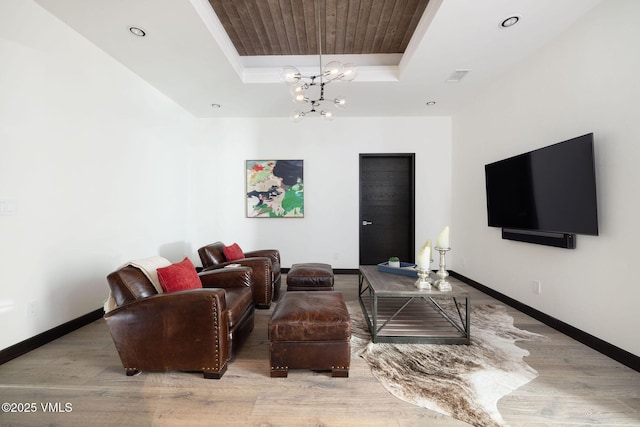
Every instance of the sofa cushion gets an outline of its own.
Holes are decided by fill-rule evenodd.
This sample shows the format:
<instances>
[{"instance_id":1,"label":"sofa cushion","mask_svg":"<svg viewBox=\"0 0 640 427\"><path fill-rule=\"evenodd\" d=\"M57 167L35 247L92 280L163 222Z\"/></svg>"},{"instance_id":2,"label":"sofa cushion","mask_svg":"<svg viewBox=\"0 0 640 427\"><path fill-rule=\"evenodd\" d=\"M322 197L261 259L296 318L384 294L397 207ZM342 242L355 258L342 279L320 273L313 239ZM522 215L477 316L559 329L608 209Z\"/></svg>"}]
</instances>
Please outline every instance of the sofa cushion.
<instances>
[{"instance_id":1,"label":"sofa cushion","mask_svg":"<svg viewBox=\"0 0 640 427\"><path fill-rule=\"evenodd\" d=\"M231 287L229 288L225 288L225 296L229 326L231 328L233 328L240 323L248 308L253 306L253 296L250 287Z\"/></svg>"},{"instance_id":2,"label":"sofa cushion","mask_svg":"<svg viewBox=\"0 0 640 427\"><path fill-rule=\"evenodd\" d=\"M321 290L332 291L334 286L334 277L331 265L323 263L297 263L292 265L286 277L288 291Z\"/></svg>"},{"instance_id":3,"label":"sofa cushion","mask_svg":"<svg viewBox=\"0 0 640 427\"><path fill-rule=\"evenodd\" d=\"M294 342L344 340L348 341L351 336L351 328L350 317L341 293L332 291L321 291L303 292L288 292L284 294L274 310L268 324L268 336L271 342L278 341L290 341Z\"/></svg>"},{"instance_id":4,"label":"sofa cushion","mask_svg":"<svg viewBox=\"0 0 640 427\"><path fill-rule=\"evenodd\" d=\"M203 288L193 263L186 256L183 261L171 265L167 267L157 269L158 277L163 290L168 293L191 289Z\"/></svg>"},{"instance_id":5,"label":"sofa cushion","mask_svg":"<svg viewBox=\"0 0 640 427\"><path fill-rule=\"evenodd\" d=\"M245 258L245 254L244 253L237 243L233 243L232 245L224 247L223 252L227 261L232 261Z\"/></svg>"}]
</instances>

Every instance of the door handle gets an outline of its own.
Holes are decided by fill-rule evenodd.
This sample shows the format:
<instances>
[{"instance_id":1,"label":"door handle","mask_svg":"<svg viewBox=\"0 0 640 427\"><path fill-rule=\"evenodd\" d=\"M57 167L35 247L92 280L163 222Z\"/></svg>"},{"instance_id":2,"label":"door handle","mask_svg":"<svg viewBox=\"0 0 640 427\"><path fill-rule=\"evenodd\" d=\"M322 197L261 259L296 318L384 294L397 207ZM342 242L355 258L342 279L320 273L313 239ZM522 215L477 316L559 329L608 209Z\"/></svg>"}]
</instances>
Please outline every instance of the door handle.
<instances>
[{"instance_id":1,"label":"door handle","mask_svg":"<svg viewBox=\"0 0 640 427\"><path fill-rule=\"evenodd\" d=\"M362 223L363 226L367 225L371 225L374 224L370 221L363 220Z\"/></svg>"}]
</instances>

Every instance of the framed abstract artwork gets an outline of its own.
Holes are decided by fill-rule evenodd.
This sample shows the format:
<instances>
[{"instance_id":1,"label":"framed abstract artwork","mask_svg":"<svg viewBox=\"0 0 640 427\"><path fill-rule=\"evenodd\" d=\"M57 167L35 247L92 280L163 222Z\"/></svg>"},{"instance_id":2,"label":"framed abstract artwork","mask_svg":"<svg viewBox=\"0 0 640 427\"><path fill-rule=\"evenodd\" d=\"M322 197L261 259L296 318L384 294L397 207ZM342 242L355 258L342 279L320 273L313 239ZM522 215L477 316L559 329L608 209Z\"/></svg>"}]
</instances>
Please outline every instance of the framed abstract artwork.
<instances>
[{"instance_id":1,"label":"framed abstract artwork","mask_svg":"<svg viewBox=\"0 0 640 427\"><path fill-rule=\"evenodd\" d=\"M246 216L250 218L304 218L304 197L303 160L246 160Z\"/></svg>"}]
</instances>

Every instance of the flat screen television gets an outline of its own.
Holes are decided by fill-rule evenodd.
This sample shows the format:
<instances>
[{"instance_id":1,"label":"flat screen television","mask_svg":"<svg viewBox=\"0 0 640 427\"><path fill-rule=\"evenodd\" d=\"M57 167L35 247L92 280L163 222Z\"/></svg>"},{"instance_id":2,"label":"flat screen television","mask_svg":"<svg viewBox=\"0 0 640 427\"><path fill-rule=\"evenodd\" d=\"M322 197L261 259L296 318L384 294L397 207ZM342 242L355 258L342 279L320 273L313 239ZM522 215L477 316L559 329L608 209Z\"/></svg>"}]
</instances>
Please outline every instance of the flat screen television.
<instances>
[{"instance_id":1,"label":"flat screen television","mask_svg":"<svg viewBox=\"0 0 640 427\"><path fill-rule=\"evenodd\" d=\"M544 232L598 235L598 225L593 133L589 133L575 138L519 155L485 165L488 226L522 230L532 230Z\"/></svg>"}]
</instances>

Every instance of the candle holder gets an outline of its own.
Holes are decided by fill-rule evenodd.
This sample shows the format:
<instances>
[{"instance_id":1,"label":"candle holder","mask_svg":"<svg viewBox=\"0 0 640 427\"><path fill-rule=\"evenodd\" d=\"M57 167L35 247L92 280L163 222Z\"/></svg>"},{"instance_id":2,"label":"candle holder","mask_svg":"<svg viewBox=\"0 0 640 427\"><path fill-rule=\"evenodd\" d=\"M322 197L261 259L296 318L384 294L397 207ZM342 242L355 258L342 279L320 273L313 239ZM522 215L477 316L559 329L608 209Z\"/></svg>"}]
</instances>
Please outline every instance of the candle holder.
<instances>
[{"instance_id":1,"label":"candle holder","mask_svg":"<svg viewBox=\"0 0 640 427\"><path fill-rule=\"evenodd\" d=\"M430 290L431 288L432 280L430 276L430 271L429 269L430 265L426 267L418 267L418 279L415 283L416 287L421 290ZM434 260L430 260L431 262Z\"/></svg>"},{"instance_id":2,"label":"candle holder","mask_svg":"<svg viewBox=\"0 0 640 427\"><path fill-rule=\"evenodd\" d=\"M451 284L446 280L449 275L446 269L445 255L447 251L452 249L447 247L448 248L435 247L435 250L439 251L440 255L440 260L439 269L436 274L438 278L435 283L435 286L441 291L448 291L452 290Z\"/></svg>"}]
</instances>

